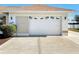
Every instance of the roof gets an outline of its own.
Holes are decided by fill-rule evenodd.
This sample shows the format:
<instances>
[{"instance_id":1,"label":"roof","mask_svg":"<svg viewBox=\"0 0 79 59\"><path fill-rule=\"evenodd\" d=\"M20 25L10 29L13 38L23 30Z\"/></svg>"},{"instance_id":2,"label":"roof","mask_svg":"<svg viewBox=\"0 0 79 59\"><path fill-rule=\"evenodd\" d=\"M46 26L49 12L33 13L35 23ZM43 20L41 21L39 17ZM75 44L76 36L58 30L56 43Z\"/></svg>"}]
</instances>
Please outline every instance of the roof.
<instances>
[{"instance_id":1,"label":"roof","mask_svg":"<svg viewBox=\"0 0 79 59\"><path fill-rule=\"evenodd\" d=\"M28 11L73 11L75 10L61 8L48 6L47 5L35 4L36 5L28 6L0 6L0 11L25 11L23 10Z\"/></svg>"}]
</instances>

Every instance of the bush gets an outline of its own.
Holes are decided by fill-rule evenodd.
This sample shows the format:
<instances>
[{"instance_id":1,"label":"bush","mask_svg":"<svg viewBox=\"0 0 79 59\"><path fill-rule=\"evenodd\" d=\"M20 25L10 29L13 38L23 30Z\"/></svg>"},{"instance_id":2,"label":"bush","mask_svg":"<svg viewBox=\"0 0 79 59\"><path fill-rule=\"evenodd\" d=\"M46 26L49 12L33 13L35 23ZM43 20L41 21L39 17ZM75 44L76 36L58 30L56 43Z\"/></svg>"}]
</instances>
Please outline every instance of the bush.
<instances>
[{"instance_id":1,"label":"bush","mask_svg":"<svg viewBox=\"0 0 79 59\"><path fill-rule=\"evenodd\" d=\"M76 29L79 30L79 28Z\"/></svg>"},{"instance_id":2,"label":"bush","mask_svg":"<svg viewBox=\"0 0 79 59\"><path fill-rule=\"evenodd\" d=\"M79 28L69 28L70 32L71 31L79 32Z\"/></svg>"},{"instance_id":3,"label":"bush","mask_svg":"<svg viewBox=\"0 0 79 59\"><path fill-rule=\"evenodd\" d=\"M14 24L8 26L11 28L11 29L14 34L16 31L16 25Z\"/></svg>"},{"instance_id":4,"label":"bush","mask_svg":"<svg viewBox=\"0 0 79 59\"><path fill-rule=\"evenodd\" d=\"M9 37L13 36L13 35L16 31L16 25L4 25L1 27L1 31L3 31L3 37Z\"/></svg>"}]
</instances>

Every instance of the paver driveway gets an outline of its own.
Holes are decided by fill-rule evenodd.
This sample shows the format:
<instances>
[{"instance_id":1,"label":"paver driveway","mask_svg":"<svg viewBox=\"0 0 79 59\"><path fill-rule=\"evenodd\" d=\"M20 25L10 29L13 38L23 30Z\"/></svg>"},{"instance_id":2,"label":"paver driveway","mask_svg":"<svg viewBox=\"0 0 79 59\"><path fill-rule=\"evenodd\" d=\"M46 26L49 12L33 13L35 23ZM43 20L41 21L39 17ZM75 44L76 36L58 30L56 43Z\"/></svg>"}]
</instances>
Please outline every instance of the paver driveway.
<instances>
[{"instance_id":1,"label":"paver driveway","mask_svg":"<svg viewBox=\"0 0 79 59\"><path fill-rule=\"evenodd\" d=\"M35 54L42 53L40 54L45 53L79 53L79 43L78 45L79 42L75 43L77 42L73 39L76 39L71 36L49 36L47 37L16 37L12 38L5 43L0 46L0 53L16 53L21 54L21 53L25 54L24 53L31 54Z\"/></svg>"}]
</instances>

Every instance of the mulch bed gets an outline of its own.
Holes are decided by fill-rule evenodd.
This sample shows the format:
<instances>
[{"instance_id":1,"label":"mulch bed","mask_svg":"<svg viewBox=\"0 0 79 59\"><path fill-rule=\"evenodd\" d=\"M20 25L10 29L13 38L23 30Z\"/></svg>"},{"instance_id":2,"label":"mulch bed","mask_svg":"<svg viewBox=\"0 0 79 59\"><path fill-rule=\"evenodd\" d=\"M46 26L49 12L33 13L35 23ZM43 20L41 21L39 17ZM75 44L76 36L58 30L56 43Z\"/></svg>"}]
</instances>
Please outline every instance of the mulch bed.
<instances>
[{"instance_id":1,"label":"mulch bed","mask_svg":"<svg viewBox=\"0 0 79 59\"><path fill-rule=\"evenodd\" d=\"M6 38L0 37L0 45L1 45L10 39L11 38Z\"/></svg>"}]
</instances>

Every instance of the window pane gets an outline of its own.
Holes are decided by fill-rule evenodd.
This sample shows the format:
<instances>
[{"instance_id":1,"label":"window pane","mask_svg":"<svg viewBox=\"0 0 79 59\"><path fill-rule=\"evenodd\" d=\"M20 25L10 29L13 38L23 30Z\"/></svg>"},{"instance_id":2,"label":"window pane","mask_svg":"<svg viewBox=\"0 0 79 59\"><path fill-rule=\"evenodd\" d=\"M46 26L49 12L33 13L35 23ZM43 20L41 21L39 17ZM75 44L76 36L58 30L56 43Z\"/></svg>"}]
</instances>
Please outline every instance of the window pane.
<instances>
[{"instance_id":1,"label":"window pane","mask_svg":"<svg viewBox=\"0 0 79 59\"><path fill-rule=\"evenodd\" d=\"M38 19L36 17L33 19Z\"/></svg>"},{"instance_id":2,"label":"window pane","mask_svg":"<svg viewBox=\"0 0 79 59\"><path fill-rule=\"evenodd\" d=\"M45 18L45 19L49 19L49 16L48 16L46 17Z\"/></svg>"},{"instance_id":3,"label":"window pane","mask_svg":"<svg viewBox=\"0 0 79 59\"><path fill-rule=\"evenodd\" d=\"M29 15L29 19L32 19L31 15L30 17Z\"/></svg>"},{"instance_id":4,"label":"window pane","mask_svg":"<svg viewBox=\"0 0 79 59\"><path fill-rule=\"evenodd\" d=\"M61 19L58 17L56 17L56 19Z\"/></svg>"},{"instance_id":5,"label":"window pane","mask_svg":"<svg viewBox=\"0 0 79 59\"><path fill-rule=\"evenodd\" d=\"M44 17L40 18L40 19L44 19L42 18Z\"/></svg>"},{"instance_id":6,"label":"window pane","mask_svg":"<svg viewBox=\"0 0 79 59\"><path fill-rule=\"evenodd\" d=\"M49 18L54 19L54 17L52 16Z\"/></svg>"}]
</instances>

